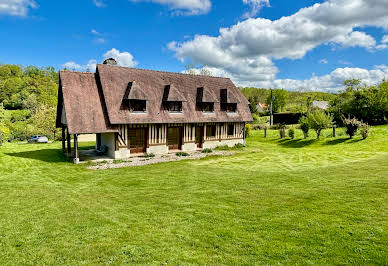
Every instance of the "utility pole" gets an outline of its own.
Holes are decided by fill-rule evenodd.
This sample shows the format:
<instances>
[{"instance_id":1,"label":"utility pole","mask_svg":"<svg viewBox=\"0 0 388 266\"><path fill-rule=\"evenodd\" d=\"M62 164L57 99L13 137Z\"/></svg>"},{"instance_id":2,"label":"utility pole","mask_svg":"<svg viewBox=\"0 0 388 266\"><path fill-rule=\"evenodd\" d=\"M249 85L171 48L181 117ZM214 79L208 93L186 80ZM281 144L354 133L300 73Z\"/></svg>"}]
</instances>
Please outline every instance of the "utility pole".
<instances>
[{"instance_id":1,"label":"utility pole","mask_svg":"<svg viewBox=\"0 0 388 266\"><path fill-rule=\"evenodd\" d=\"M271 88L271 94L270 109L270 126L274 125L273 124L273 102L274 98L273 95L273 91Z\"/></svg>"}]
</instances>

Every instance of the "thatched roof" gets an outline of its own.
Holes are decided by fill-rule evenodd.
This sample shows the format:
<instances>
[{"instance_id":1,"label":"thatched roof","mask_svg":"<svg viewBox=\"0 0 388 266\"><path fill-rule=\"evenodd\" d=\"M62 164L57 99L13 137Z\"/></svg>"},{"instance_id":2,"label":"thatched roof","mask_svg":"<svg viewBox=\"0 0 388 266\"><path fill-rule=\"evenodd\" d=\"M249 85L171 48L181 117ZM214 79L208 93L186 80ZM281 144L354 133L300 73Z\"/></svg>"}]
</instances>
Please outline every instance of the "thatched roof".
<instances>
[{"instance_id":1,"label":"thatched roof","mask_svg":"<svg viewBox=\"0 0 388 266\"><path fill-rule=\"evenodd\" d=\"M60 119L62 112L60 107L62 95L70 133L93 133L114 131L117 125L122 124L165 123L188 123L211 122L243 122L252 120L247 101L230 79L214 77L155 71L106 65L98 65L95 74L78 72L60 71L60 83L58 105L58 115ZM202 102L212 102L217 103L221 102L221 89L227 89L227 101L231 103L237 103L237 111L234 115L221 110L220 104L214 104L214 114L205 114L197 108L198 96L198 88L203 88L203 92L200 97ZM129 99L138 99L147 100L147 110L146 114L131 113L124 102ZM171 114L161 106L164 101L182 101L183 112L179 114ZM57 119L57 126L60 126L60 120Z\"/></svg>"}]
</instances>

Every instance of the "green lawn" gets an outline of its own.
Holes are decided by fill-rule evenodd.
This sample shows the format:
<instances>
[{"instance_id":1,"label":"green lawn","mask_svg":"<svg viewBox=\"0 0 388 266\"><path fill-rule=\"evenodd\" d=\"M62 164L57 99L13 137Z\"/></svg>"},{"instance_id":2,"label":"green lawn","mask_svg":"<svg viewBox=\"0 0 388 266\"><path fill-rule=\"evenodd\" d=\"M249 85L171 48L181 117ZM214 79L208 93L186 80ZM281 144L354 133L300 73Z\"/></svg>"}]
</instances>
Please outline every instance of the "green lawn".
<instances>
[{"instance_id":1,"label":"green lawn","mask_svg":"<svg viewBox=\"0 0 388 266\"><path fill-rule=\"evenodd\" d=\"M320 141L299 139L279 141L277 131L271 131L268 139L262 138L263 132L255 131L247 143L247 148L230 157L211 157L200 160L190 160L138 167L96 171L88 170L83 166L66 162L60 151L60 143L46 145L8 144L0 148L0 264L114 264L276 264L388 264L388 126L374 127L371 138L363 140L358 136L352 140L346 139L341 130L337 139L330 138L330 131L325 131Z\"/></svg>"}]
</instances>

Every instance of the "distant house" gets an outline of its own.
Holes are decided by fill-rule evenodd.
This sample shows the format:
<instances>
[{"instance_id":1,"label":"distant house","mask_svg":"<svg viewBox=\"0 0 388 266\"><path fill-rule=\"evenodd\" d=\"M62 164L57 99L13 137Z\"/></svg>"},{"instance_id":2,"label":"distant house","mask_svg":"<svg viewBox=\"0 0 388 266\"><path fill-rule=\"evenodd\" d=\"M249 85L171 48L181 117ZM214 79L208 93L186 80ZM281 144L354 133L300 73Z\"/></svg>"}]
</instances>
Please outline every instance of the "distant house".
<instances>
[{"instance_id":1,"label":"distant house","mask_svg":"<svg viewBox=\"0 0 388 266\"><path fill-rule=\"evenodd\" d=\"M329 102L327 101L313 101L312 106L314 108L318 108L324 110L328 109L329 107Z\"/></svg>"},{"instance_id":2,"label":"distant house","mask_svg":"<svg viewBox=\"0 0 388 266\"><path fill-rule=\"evenodd\" d=\"M256 105L257 112L262 113L262 112L266 112L268 110L268 106L267 105L263 103L260 103Z\"/></svg>"},{"instance_id":3,"label":"distant house","mask_svg":"<svg viewBox=\"0 0 388 266\"><path fill-rule=\"evenodd\" d=\"M238 143L244 143L244 127L245 123L252 120L247 100L237 88L230 79L214 77L164 72L121 67L107 64L97 65L96 73L90 73L67 71L59 71L60 79L58 97L57 120L57 127L62 128L63 143L61 148L66 149L65 138L67 142L67 152L71 152L70 135L74 135L75 158L77 158L77 138L79 134L95 133L97 137L96 143L98 150L103 144L107 148L108 155L113 158L126 158L146 153L162 154L177 150L188 151L194 151L198 149L211 148L221 145L233 146Z\"/></svg>"}]
</instances>

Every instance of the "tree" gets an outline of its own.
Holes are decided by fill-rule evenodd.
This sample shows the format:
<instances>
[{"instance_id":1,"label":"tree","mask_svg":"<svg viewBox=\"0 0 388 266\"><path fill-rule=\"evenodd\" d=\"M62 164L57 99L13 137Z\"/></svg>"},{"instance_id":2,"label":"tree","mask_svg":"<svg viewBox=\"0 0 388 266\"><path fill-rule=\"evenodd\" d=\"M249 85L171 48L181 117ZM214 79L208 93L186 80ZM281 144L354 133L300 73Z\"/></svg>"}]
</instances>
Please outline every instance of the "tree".
<instances>
[{"instance_id":1,"label":"tree","mask_svg":"<svg viewBox=\"0 0 388 266\"><path fill-rule=\"evenodd\" d=\"M273 95L274 99L272 105L273 103L273 112L275 112L275 113L283 110L287 102L288 94L288 93L286 90L282 89L276 89L274 90L273 91ZM266 104L269 106L271 103L271 97L272 96L268 95L266 100Z\"/></svg>"},{"instance_id":2,"label":"tree","mask_svg":"<svg viewBox=\"0 0 388 266\"><path fill-rule=\"evenodd\" d=\"M359 121L355 118L351 119L344 119L344 123L346 130L346 134L349 135L350 139L354 138L353 137L357 132L359 127L360 127L364 124L360 121Z\"/></svg>"},{"instance_id":3,"label":"tree","mask_svg":"<svg viewBox=\"0 0 388 266\"><path fill-rule=\"evenodd\" d=\"M299 121L299 123L300 127L304 134L304 138L306 139L307 138L309 134L308 135L310 127L309 122L307 117L303 116Z\"/></svg>"},{"instance_id":4,"label":"tree","mask_svg":"<svg viewBox=\"0 0 388 266\"><path fill-rule=\"evenodd\" d=\"M376 86L361 86L358 80L348 80L350 81L345 81L346 89L336 96L330 103L331 107L330 112L332 112L337 122L342 124L342 117L354 117L369 124L382 124L387 123L388 119L388 82L384 81Z\"/></svg>"},{"instance_id":5,"label":"tree","mask_svg":"<svg viewBox=\"0 0 388 266\"><path fill-rule=\"evenodd\" d=\"M255 114L259 111L257 109L257 105L259 102L258 97L256 96L252 96L248 98L249 104L249 106L251 114Z\"/></svg>"},{"instance_id":6,"label":"tree","mask_svg":"<svg viewBox=\"0 0 388 266\"><path fill-rule=\"evenodd\" d=\"M317 139L321 138L320 137L321 132L323 129L331 127L333 124L333 117L330 115L321 110L317 110L317 111L310 112L307 116L308 124L309 124L311 128L315 130L317 135Z\"/></svg>"},{"instance_id":7,"label":"tree","mask_svg":"<svg viewBox=\"0 0 388 266\"><path fill-rule=\"evenodd\" d=\"M5 121L5 111L2 104L0 104L0 146L2 145L4 141L8 139L10 135L10 131L9 130L7 126L6 128Z\"/></svg>"}]
</instances>

